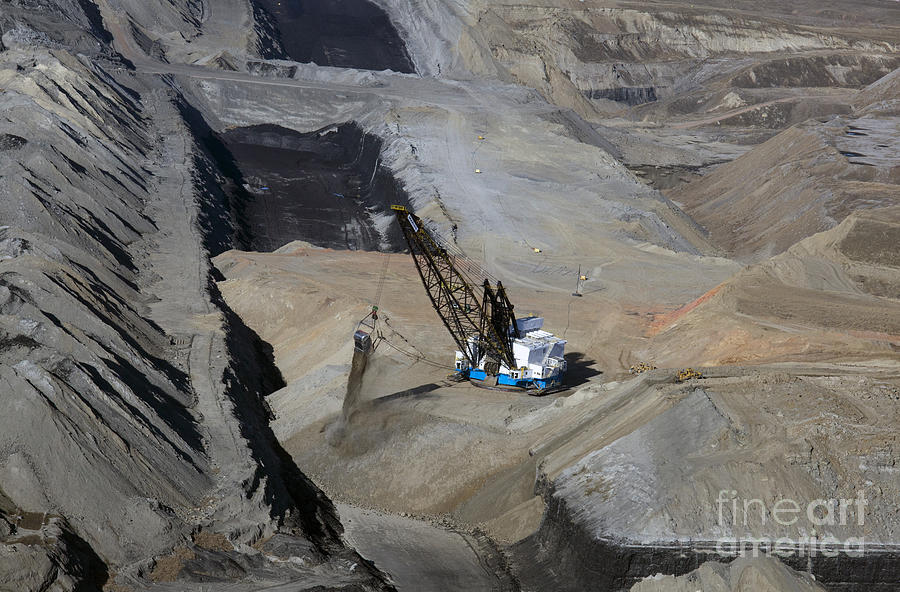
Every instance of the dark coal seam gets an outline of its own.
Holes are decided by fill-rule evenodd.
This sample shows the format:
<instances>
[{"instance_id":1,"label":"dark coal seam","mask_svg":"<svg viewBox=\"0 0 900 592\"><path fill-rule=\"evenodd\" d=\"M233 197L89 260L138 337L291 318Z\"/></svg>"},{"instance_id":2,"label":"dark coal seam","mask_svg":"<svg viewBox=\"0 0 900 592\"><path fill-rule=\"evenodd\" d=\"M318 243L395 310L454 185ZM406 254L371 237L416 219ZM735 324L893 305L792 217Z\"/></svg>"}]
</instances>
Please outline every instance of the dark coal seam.
<instances>
[{"instance_id":1,"label":"dark coal seam","mask_svg":"<svg viewBox=\"0 0 900 592\"><path fill-rule=\"evenodd\" d=\"M254 20L258 36L258 48L260 55L263 59L269 59L290 60L284 49L280 31L277 25L276 19L257 1L250 1L253 12Z\"/></svg>"}]
</instances>

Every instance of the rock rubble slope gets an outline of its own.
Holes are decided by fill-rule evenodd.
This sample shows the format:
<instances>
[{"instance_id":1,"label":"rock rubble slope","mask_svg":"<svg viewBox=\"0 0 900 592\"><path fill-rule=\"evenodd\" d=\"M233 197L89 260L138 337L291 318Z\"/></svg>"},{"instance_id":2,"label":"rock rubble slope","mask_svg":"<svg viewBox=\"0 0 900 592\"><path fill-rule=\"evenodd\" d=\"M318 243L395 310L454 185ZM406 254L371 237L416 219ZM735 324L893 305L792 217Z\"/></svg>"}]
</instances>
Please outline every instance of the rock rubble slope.
<instances>
[{"instance_id":1,"label":"rock rubble slope","mask_svg":"<svg viewBox=\"0 0 900 592\"><path fill-rule=\"evenodd\" d=\"M220 300L211 279L205 235L216 232L215 203L202 201L208 156L178 111L186 99L166 81L130 75L108 50L76 55L39 39L4 36L11 46L0 54L4 122L2 150L2 322L2 461L0 467L3 584L20 589L97 589L113 581L224 578L282 582L306 577L326 585L355 585L369 590L383 587L379 576L367 568L350 570L362 561L339 540L340 527L332 506L284 454L268 427L268 411L263 396L282 384L257 338ZM278 533L303 550L304 562L276 566L277 550L249 547ZM172 549L183 561L173 569L162 569Z\"/></svg>"}]
</instances>

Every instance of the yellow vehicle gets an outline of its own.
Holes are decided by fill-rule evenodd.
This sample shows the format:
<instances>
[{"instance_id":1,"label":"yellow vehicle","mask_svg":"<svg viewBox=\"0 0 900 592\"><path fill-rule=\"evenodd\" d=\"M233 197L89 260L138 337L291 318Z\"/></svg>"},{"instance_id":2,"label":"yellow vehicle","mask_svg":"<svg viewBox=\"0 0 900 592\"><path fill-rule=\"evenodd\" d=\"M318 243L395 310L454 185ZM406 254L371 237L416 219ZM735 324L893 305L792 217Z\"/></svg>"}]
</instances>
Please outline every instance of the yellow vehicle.
<instances>
[{"instance_id":1,"label":"yellow vehicle","mask_svg":"<svg viewBox=\"0 0 900 592\"><path fill-rule=\"evenodd\" d=\"M680 382L679 383L694 379L701 379L705 378L700 372L692 368L685 368L677 373L676 378L676 382Z\"/></svg>"},{"instance_id":2,"label":"yellow vehicle","mask_svg":"<svg viewBox=\"0 0 900 592\"><path fill-rule=\"evenodd\" d=\"M657 367L645 362L641 362L630 366L629 372L634 375L646 372L651 370L655 370Z\"/></svg>"}]
</instances>

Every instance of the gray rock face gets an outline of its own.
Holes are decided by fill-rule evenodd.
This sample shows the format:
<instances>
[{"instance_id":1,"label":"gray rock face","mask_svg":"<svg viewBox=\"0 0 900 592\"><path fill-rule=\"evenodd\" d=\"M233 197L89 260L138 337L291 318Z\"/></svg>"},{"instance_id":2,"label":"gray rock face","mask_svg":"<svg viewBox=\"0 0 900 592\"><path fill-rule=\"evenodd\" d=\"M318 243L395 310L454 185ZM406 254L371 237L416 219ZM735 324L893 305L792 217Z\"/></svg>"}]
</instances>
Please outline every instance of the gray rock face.
<instances>
[{"instance_id":1,"label":"gray rock face","mask_svg":"<svg viewBox=\"0 0 900 592\"><path fill-rule=\"evenodd\" d=\"M233 545L250 544L281 529L317 550L319 580L352 583L367 589L382 587L368 568L349 570L356 556L338 540L339 525L329 501L299 472L272 436L263 397L280 383L257 339L211 290L205 238L223 222L198 201L194 181L218 175L180 113L181 95L156 79L141 80L61 49L60 27L47 27L53 34L6 36L14 48L0 54L0 107L8 117L0 125L0 220L0 458L0 485L10 501L0 535L0 580L16 589L66 590L104 584L109 564L125 578L134 578L179 544L195 548L201 563L165 573L167 577L202 579L210 565L242 564L240 571L219 570L222 577L241 579L265 576L280 582L310 574L287 562L281 574L256 552L249 561ZM231 543L204 550L189 537L201 525ZM9 517L23 513L54 518L31 533ZM22 6L22 23L33 17L34 5ZM58 6L59 16L84 14ZM90 21L75 19L81 29L90 30Z\"/></svg>"},{"instance_id":2,"label":"gray rock face","mask_svg":"<svg viewBox=\"0 0 900 592\"><path fill-rule=\"evenodd\" d=\"M56 592L68 592L76 589L76 583L66 575L59 573L59 567L47 553L40 549L24 545L11 545L0 548L0 571L4 576L4 582L1 589L5 591L22 590L52 590Z\"/></svg>"},{"instance_id":3,"label":"gray rock face","mask_svg":"<svg viewBox=\"0 0 900 592\"><path fill-rule=\"evenodd\" d=\"M571 450L548 454L541 466L544 476L539 483L548 506L539 532L514 547L519 579L538 587L556 574L560 579L559 589L578 590L598 582L603 589L622 589L653 573L684 575L711 561L729 561L737 555L777 554L785 566L814 574L817 580L839 590L891 590L897 577L897 546L893 540L897 501L888 473L880 469L891 441L863 450L846 451L841 442L858 438L849 434L849 408L832 416L822 411L821 424L805 429L791 429L794 415L808 410L778 404L775 393L800 402L815 393L822 405L829 386L841 387L831 404L843 406L842 397L850 401L878 401L891 409L891 390L866 386L864 379L813 379L806 385L796 379L773 387L773 376L761 380L731 379L678 393L679 401L634 431L571 462ZM840 516L835 509L834 520L818 520L811 507L835 499L850 500ZM779 509L796 503L799 519L785 520ZM841 438L822 437L827 433L841 433ZM864 496L860 505L849 499ZM872 417L890 417L888 411Z\"/></svg>"},{"instance_id":4,"label":"gray rock face","mask_svg":"<svg viewBox=\"0 0 900 592\"><path fill-rule=\"evenodd\" d=\"M3 260L0 266L2 297L3 364L0 373L5 389L2 437L3 459L0 475L5 492L20 506L31 511L62 511L86 531L91 524L136 522L147 530L130 534L113 527L97 531L92 541L113 562L129 561L172 544L176 522L172 506L199 505L201 492L210 487L197 420L187 411L193 400L184 371L174 365L165 350L168 338L146 315L147 295L140 293L138 263L128 248L156 226L142 211L150 197L148 172L137 163L149 153L153 140L138 102L104 72L63 52L7 55L6 61L35 65L7 78L4 100L19 125L30 129L30 142L4 163L2 216L8 226L2 230Z\"/></svg>"},{"instance_id":5,"label":"gray rock face","mask_svg":"<svg viewBox=\"0 0 900 592\"><path fill-rule=\"evenodd\" d=\"M672 96L713 79L736 77L738 86L772 85L785 86L861 86L872 82L896 68L896 40L887 32L866 38L847 31L847 19L871 22L896 20L896 10L874 2L856 3L851 11L836 1L828 8L820 2L815 8L833 13L834 19L808 17L819 10L786 11L780 3L766 2L766 8L722 4L714 1L691 3L676 8L661 2L609 6L553 1L538 5L512 2L379 0L404 33L419 72L453 77L482 76L511 80L539 90L547 99L589 118L627 106ZM790 52L792 57L748 68L735 56L774 54ZM867 56L845 55L848 51L865 52Z\"/></svg>"},{"instance_id":6,"label":"gray rock face","mask_svg":"<svg viewBox=\"0 0 900 592\"><path fill-rule=\"evenodd\" d=\"M102 586L108 575L107 568L96 554L72 530L69 524L61 517L43 514L32 514L15 509L7 518L19 525L15 528L0 517L0 589L4 592L17 592L21 590L49 590L57 592L91 589L97 589ZM0 513L8 510L5 498L0 492Z\"/></svg>"},{"instance_id":7,"label":"gray rock face","mask_svg":"<svg viewBox=\"0 0 900 592\"><path fill-rule=\"evenodd\" d=\"M5 3L0 18L0 29L5 47L29 46L67 48L72 50L97 56L114 57L107 44L112 38L104 26L96 5L86 0L17 0L12 2Z\"/></svg>"},{"instance_id":8,"label":"gray rock face","mask_svg":"<svg viewBox=\"0 0 900 592\"><path fill-rule=\"evenodd\" d=\"M597 537L619 537L635 541L651 542L678 538L678 533L673 531L674 520L670 508L675 499L690 499L690 486L680 487L686 468L675 460L687 458L728 434L729 423L704 392L698 389L673 408L638 430L608 446L591 453L570 467L556 480L554 496L564 499L587 530ZM609 503L598 506L594 496L601 496ZM678 488L678 495L673 495L671 490Z\"/></svg>"}]
</instances>

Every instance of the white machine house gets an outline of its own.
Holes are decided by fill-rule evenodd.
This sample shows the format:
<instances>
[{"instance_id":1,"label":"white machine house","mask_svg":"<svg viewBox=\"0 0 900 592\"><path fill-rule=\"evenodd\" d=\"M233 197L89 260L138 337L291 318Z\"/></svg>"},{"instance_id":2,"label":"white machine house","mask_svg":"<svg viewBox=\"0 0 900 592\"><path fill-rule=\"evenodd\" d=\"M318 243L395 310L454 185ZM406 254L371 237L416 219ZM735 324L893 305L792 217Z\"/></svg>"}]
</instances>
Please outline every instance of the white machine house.
<instances>
[{"instance_id":1,"label":"white machine house","mask_svg":"<svg viewBox=\"0 0 900 592\"><path fill-rule=\"evenodd\" d=\"M496 384L509 386L526 387L533 386L541 390L561 385L567 366L564 353L566 341L542 329L544 318L532 316L515 320L520 337L512 339L512 350L516 364L516 368L508 368L505 363L501 363ZM485 381L489 374L484 367L489 356L482 356L477 368L470 368L466 356L460 351L456 351L456 371L467 372L470 379ZM470 338L471 345L475 338Z\"/></svg>"}]
</instances>

